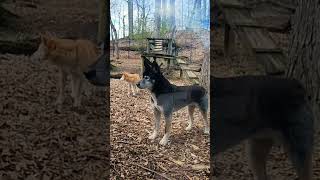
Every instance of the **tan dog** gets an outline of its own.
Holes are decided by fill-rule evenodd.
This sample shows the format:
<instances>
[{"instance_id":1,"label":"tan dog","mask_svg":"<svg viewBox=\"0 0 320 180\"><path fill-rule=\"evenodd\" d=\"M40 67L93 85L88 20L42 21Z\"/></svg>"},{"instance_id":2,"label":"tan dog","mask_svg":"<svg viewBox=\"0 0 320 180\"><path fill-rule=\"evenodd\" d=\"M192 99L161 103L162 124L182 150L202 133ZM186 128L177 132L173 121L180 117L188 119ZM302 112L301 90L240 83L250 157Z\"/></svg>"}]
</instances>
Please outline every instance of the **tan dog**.
<instances>
[{"instance_id":1,"label":"tan dog","mask_svg":"<svg viewBox=\"0 0 320 180\"><path fill-rule=\"evenodd\" d=\"M124 81L128 82L129 86L129 93L127 94L131 95L136 96L138 91L136 84L140 81L140 78L138 74L132 74L125 72L124 72L120 80L124 80Z\"/></svg>"},{"instance_id":2,"label":"tan dog","mask_svg":"<svg viewBox=\"0 0 320 180\"><path fill-rule=\"evenodd\" d=\"M83 73L87 71L89 66L95 62L99 56L99 52L98 48L95 44L88 40L77 40L61 39L53 37L46 35L41 35L41 42L39 46L37 51L33 54L31 58L41 60L47 60L58 67L60 72L60 76L58 85L59 89L59 94L56 101L56 106L57 104L59 109L60 109L64 100L63 92L67 75L71 75L72 79L72 94L71 94L74 99L74 106L78 107L81 103L81 99L82 87L85 80ZM88 86L86 89L86 95L88 92Z\"/></svg>"}]
</instances>

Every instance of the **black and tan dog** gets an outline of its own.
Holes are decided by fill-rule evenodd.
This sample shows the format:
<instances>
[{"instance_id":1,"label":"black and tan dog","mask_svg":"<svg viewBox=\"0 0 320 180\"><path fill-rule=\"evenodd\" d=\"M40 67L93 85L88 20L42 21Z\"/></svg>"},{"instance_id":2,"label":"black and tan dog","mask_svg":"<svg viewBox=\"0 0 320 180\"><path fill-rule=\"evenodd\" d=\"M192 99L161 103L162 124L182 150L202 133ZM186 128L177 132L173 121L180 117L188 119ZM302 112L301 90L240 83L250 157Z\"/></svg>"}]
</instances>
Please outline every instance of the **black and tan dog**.
<instances>
[{"instance_id":1,"label":"black and tan dog","mask_svg":"<svg viewBox=\"0 0 320 180\"><path fill-rule=\"evenodd\" d=\"M208 105L208 95L203 87L195 85L191 86L177 86L170 83L162 74L159 66L155 61L152 63L144 57L144 66L143 79L137 83L137 87L141 89L148 89L151 93L151 100L155 117L155 125L153 133L149 137L149 139L155 139L158 134L160 126L160 118L163 113L165 120L165 133L160 143L161 145L165 145L168 143L171 130L172 118L172 113L184 107L188 106L189 119L189 123L185 130L191 130L193 123L193 115L195 107L198 106L203 117L204 129L204 134L209 134L209 130L207 117Z\"/></svg>"}]
</instances>

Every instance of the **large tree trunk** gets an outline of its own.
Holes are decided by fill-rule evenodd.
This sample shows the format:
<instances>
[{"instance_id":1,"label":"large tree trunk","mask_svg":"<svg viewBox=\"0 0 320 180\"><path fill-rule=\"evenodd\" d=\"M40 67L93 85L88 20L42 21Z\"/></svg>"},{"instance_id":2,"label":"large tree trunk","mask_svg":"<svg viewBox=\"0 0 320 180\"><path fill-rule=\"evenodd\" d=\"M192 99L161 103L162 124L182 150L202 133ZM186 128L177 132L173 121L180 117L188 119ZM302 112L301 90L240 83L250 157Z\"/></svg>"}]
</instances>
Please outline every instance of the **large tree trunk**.
<instances>
[{"instance_id":1,"label":"large tree trunk","mask_svg":"<svg viewBox=\"0 0 320 180\"><path fill-rule=\"evenodd\" d=\"M116 52L116 58L119 59L119 54L118 41L118 37L116 29L112 21L110 19L110 25L114 35L114 49Z\"/></svg>"},{"instance_id":2,"label":"large tree trunk","mask_svg":"<svg viewBox=\"0 0 320 180\"><path fill-rule=\"evenodd\" d=\"M133 34L133 0L128 0L128 14L129 30L129 37L131 38Z\"/></svg>"},{"instance_id":3,"label":"large tree trunk","mask_svg":"<svg viewBox=\"0 0 320 180\"><path fill-rule=\"evenodd\" d=\"M155 32L156 36L155 34L156 37L160 37L161 20L160 11L161 4L161 0L155 0L155 30L156 34Z\"/></svg>"},{"instance_id":4,"label":"large tree trunk","mask_svg":"<svg viewBox=\"0 0 320 180\"><path fill-rule=\"evenodd\" d=\"M105 0L100 0L99 3L99 19L98 36L98 43L103 42L106 40L107 34L108 33L107 30L107 12L109 9L107 8L107 4Z\"/></svg>"},{"instance_id":5,"label":"large tree trunk","mask_svg":"<svg viewBox=\"0 0 320 180\"><path fill-rule=\"evenodd\" d=\"M319 118L319 100L320 78L320 59L319 61L320 53L320 25L319 21L320 17L320 3L316 0L311 0L307 1L301 0L297 0L297 8L295 13L293 17L292 26L292 32L290 36L289 59L289 68L287 74L287 76L296 78L301 81L304 85L307 91L309 97L314 108L317 118Z\"/></svg>"}]
</instances>

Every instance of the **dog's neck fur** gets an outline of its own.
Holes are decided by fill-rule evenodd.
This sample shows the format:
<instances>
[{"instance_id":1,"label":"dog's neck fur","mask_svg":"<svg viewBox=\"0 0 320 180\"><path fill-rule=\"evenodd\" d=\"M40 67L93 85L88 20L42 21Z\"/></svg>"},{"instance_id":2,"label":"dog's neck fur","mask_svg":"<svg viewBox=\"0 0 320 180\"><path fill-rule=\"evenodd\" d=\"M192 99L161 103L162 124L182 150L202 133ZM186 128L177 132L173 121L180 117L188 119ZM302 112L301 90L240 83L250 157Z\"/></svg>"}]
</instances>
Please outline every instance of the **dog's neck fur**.
<instances>
[{"instance_id":1,"label":"dog's neck fur","mask_svg":"<svg viewBox=\"0 0 320 180\"><path fill-rule=\"evenodd\" d=\"M150 89L151 93L153 93L156 97L160 95L161 94L170 93L174 92L175 87L176 86L172 84L162 75L160 75L156 80L156 81L152 89Z\"/></svg>"}]
</instances>

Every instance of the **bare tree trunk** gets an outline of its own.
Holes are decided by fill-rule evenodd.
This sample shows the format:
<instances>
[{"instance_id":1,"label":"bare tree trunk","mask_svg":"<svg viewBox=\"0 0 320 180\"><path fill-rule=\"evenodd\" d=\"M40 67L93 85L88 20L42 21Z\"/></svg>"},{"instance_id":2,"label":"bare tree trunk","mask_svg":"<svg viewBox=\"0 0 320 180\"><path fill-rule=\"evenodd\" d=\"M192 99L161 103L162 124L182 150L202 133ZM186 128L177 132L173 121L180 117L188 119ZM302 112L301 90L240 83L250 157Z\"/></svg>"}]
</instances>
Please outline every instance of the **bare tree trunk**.
<instances>
[{"instance_id":1,"label":"bare tree trunk","mask_svg":"<svg viewBox=\"0 0 320 180\"><path fill-rule=\"evenodd\" d=\"M202 20L206 20L207 16L207 12L206 14L207 10L207 0L203 0L203 7L201 13L202 11Z\"/></svg>"},{"instance_id":2,"label":"bare tree trunk","mask_svg":"<svg viewBox=\"0 0 320 180\"><path fill-rule=\"evenodd\" d=\"M161 19L160 12L161 3L161 0L155 0L155 27L156 37L160 37Z\"/></svg>"},{"instance_id":3,"label":"bare tree trunk","mask_svg":"<svg viewBox=\"0 0 320 180\"><path fill-rule=\"evenodd\" d=\"M128 14L129 30L129 37L131 38L133 34L133 0L128 0Z\"/></svg>"},{"instance_id":4,"label":"bare tree trunk","mask_svg":"<svg viewBox=\"0 0 320 180\"><path fill-rule=\"evenodd\" d=\"M144 33L146 28L146 15L145 11L146 9L145 4L145 0L142 0L142 33Z\"/></svg>"},{"instance_id":5,"label":"bare tree trunk","mask_svg":"<svg viewBox=\"0 0 320 180\"><path fill-rule=\"evenodd\" d=\"M111 32L111 40L113 47L115 47L115 43L114 38L115 40L114 36L113 32L112 34ZM115 49L116 48L112 48L112 55L114 58Z\"/></svg>"},{"instance_id":6,"label":"bare tree trunk","mask_svg":"<svg viewBox=\"0 0 320 180\"><path fill-rule=\"evenodd\" d=\"M289 59L289 68L287 74L287 76L295 78L301 81L304 85L306 89L314 109L317 118L319 118L319 101L320 79L320 59L319 61L320 53L320 25L319 21L320 17L320 5L317 0L312 0L306 1L300 0L296 0L298 5L295 13L293 17L292 32L290 36Z\"/></svg>"},{"instance_id":7,"label":"bare tree trunk","mask_svg":"<svg viewBox=\"0 0 320 180\"><path fill-rule=\"evenodd\" d=\"M170 7L169 5L170 9L170 18L169 16L170 22L170 29L173 30L175 26L175 0L170 0Z\"/></svg>"},{"instance_id":8,"label":"bare tree trunk","mask_svg":"<svg viewBox=\"0 0 320 180\"><path fill-rule=\"evenodd\" d=\"M184 30L184 0L182 0L182 4L181 2L182 5L181 16L181 25Z\"/></svg>"},{"instance_id":9,"label":"bare tree trunk","mask_svg":"<svg viewBox=\"0 0 320 180\"><path fill-rule=\"evenodd\" d=\"M122 20L123 24L123 37L124 39L126 34L125 33L125 26L126 28L125 23L125 17L124 15Z\"/></svg>"},{"instance_id":10,"label":"bare tree trunk","mask_svg":"<svg viewBox=\"0 0 320 180\"><path fill-rule=\"evenodd\" d=\"M116 29L112 21L110 19L110 25L114 35L114 48L116 52L116 58L119 59L119 52L118 41L118 37Z\"/></svg>"},{"instance_id":11,"label":"bare tree trunk","mask_svg":"<svg viewBox=\"0 0 320 180\"><path fill-rule=\"evenodd\" d=\"M141 23L140 11L140 7L139 0L136 0L137 12L137 33L139 34L140 33Z\"/></svg>"},{"instance_id":12,"label":"bare tree trunk","mask_svg":"<svg viewBox=\"0 0 320 180\"><path fill-rule=\"evenodd\" d=\"M161 16L162 22L162 26L165 27L166 27L168 18L167 19L168 14L167 5L167 0L162 0L161 9L162 14L161 12L161 14L162 18Z\"/></svg>"}]
</instances>

